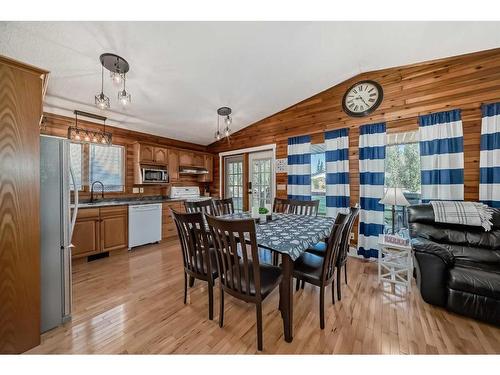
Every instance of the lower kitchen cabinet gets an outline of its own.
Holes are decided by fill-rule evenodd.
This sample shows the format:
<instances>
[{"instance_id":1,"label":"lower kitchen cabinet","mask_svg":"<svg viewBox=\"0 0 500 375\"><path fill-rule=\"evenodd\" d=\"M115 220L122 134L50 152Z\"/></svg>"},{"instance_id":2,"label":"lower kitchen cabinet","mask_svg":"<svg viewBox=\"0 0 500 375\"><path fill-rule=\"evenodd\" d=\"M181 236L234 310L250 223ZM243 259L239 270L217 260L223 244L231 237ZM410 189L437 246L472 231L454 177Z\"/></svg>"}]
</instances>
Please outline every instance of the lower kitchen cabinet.
<instances>
[{"instance_id":1,"label":"lower kitchen cabinet","mask_svg":"<svg viewBox=\"0 0 500 375\"><path fill-rule=\"evenodd\" d=\"M128 206L110 206L112 207L94 208L87 208L79 209L72 238L72 242L74 246L72 250L72 258L78 258L109 251L124 249L128 247Z\"/></svg>"},{"instance_id":2,"label":"lower kitchen cabinet","mask_svg":"<svg viewBox=\"0 0 500 375\"><path fill-rule=\"evenodd\" d=\"M171 239L177 236L177 230L174 222L171 215L171 208L179 212L184 212L184 202L171 202L163 203L162 210L162 239L165 240Z\"/></svg>"}]
</instances>

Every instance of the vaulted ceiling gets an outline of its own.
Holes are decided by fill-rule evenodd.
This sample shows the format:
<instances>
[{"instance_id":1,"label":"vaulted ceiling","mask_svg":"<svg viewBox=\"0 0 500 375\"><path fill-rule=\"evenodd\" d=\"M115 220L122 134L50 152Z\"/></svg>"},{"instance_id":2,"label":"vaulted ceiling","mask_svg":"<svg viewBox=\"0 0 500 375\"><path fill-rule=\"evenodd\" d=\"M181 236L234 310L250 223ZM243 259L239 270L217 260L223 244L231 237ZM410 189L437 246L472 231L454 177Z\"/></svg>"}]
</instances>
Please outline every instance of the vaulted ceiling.
<instances>
[{"instance_id":1,"label":"vaulted ceiling","mask_svg":"<svg viewBox=\"0 0 500 375\"><path fill-rule=\"evenodd\" d=\"M0 54L47 69L51 72L45 106L46 111L70 115L74 109L101 112L93 106L94 97L100 90L101 73L99 55L105 52L115 53L127 59L131 66L126 85L132 96L132 105L125 109L118 105L117 91L106 74L104 91L111 99L111 109L105 112L111 123L124 128L206 145L213 142L217 118L216 108L229 105L233 110L232 130L236 131L362 72L499 47L500 43L500 22L0 22Z\"/></svg>"}]
</instances>

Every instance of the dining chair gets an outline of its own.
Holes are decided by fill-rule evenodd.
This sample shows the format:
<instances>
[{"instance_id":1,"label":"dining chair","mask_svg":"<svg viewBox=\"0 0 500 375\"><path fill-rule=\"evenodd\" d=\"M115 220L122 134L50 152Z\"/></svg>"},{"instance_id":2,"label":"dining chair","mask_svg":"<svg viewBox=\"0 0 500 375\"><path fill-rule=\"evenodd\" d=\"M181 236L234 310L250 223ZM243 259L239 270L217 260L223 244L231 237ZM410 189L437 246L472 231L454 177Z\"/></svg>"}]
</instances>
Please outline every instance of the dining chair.
<instances>
[{"instance_id":1,"label":"dining chair","mask_svg":"<svg viewBox=\"0 0 500 375\"><path fill-rule=\"evenodd\" d=\"M197 212L202 212L200 213L216 216L217 212L214 203L212 199L205 199L207 200L191 201L184 201L186 212L190 213Z\"/></svg>"},{"instance_id":2,"label":"dining chair","mask_svg":"<svg viewBox=\"0 0 500 375\"><path fill-rule=\"evenodd\" d=\"M325 289L331 282L332 292L332 304L335 304L334 285L334 275L336 262L339 255L341 234L344 227L347 215L339 213L328 238L325 256L320 256L305 252L294 262L294 266L293 275L296 279L296 290L298 290L300 281L305 281L320 288L320 328L324 329L325 324L324 319L324 295Z\"/></svg>"},{"instance_id":3,"label":"dining chair","mask_svg":"<svg viewBox=\"0 0 500 375\"><path fill-rule=\"evenodd\" d=\"M274 198L273 207L273 212L278 213L288 213L290 205L290 201L289 199L279 198Z\"/></svg>"},{"instance_id":4,"label":"dining chair","mask_svg":"<svg viewBox=\"0 0 500 375\"><path fill-rule=\"evenodd\" d=\"M282 277L281 267L265 264L260 264L256 236L255 221L251 219L239 220L233 220L213 217L207 215L206 217L214 243L216 255L218 274L219 274L220 302L219 325L223 327L224 309L224 292L236 298L256 305L257 325L257 336L258 350L263 350L262 313L262 301L280 284Z\"/></svg>"},{"instance_id":5,"label":"dining chair","mask_svg":"<svg viewBox=\"0 0 500 375\"><path fill-rule=\"evenodd\" d=\"M347 258L349 250L351 233L355 222L358 216L360 211L360 207L350 207L349 211L350 211L343 230L341 239L340 244L340 250L339 255L336 266L337 270L337 299L341 301L341 284L340 280L341 276L341 272L342 266L344 269L344 275L345 283L348 284L347 273ZM316 255L323 256L325 255L326 246L326 242L321 242L306 250L308 252Z\"/></svg>"},{"instance_id":6,"label":"dining chair","mask_svg":"<svg viewBox=\"0 0 500 375\"><path fill-rule=\"evenodd\" d=\"M319 207L319 200L305 201L294 200L290 200L289 213L294 213L292 214L300 215L317 216L318 211Z\"/></svg>"},{"instance_id":7,"label":"dining chair","mask_svg":"<svg viewBox=\"0 0 500 375\"><path fill-rule=\"evenodd\" d=\"M217 199L213 201L218 216L223 215L229 214L233 214L234 212L234 207L233 198L231 197L229 198L221 199Z\"/></svg>"},{"instance_id":8,"label":"dining chair","mask_svg":"<svg viewBox=\"0 0 500 375\"><path fill-rule=\"evenodd\" d=\"M209 307L209 320L213 320L213 289L215 280L218 276L215 250L210 248L210 244L203 215L201 212L185 213L181 213L171 209L171 213L177 229L181 246L184 269L184 304L187 304L187 280L188 276L194 280L195 279L206 281L208 285Z\"/></svg>"}]
</instances>

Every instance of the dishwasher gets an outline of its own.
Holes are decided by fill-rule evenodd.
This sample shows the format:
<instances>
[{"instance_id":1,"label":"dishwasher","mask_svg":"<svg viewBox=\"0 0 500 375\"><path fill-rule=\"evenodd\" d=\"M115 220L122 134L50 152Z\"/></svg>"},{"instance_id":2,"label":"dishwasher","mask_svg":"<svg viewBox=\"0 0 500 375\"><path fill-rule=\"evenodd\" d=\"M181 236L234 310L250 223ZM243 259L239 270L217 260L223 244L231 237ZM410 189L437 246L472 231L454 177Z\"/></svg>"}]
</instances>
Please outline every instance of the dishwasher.
<instances>
[{"instance_id":1,"label":"dishwasher","mask_svg":"<svg viewBox=\"0 0 500 375\"><path fill-rule=\"evenodd\" d=\"M130 205L129 208L129 245L128 243L129 250L134 247L146 244L158 242L161 240L162 232L161 234L162 216L162 203L157 204L152 204Z\"/></svg>"}]
</instances>

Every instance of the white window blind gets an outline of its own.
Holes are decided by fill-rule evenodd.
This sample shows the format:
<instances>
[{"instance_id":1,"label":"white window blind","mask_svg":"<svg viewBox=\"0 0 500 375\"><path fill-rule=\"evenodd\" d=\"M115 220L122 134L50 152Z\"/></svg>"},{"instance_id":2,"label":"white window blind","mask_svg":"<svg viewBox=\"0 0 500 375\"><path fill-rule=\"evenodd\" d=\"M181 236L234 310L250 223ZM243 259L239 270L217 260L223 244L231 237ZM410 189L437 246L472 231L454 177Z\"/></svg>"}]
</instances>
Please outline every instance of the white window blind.
<instances>
[{"instance_id":1,"label":"white window blind","mask_svg":"<svg viewBox=\"0 0 500 375\"><path fill-rule=\"evenodd\" d=\"M75 179L77 190L82 190L82 152L83 148L81 143L70 143L70 163ZM71 182L71 190L75 190L73 185Z\"/></svg>"},{"instance_id":2,"label":"white window blind","mask_svg":"<svg viewBox=\"0 0 500 375\"><path fill-rule=\"evenodd\" d=\"M90 184L96 181L99 181L103 183L106 191L124 191L124 148L121 146L105 146L94 144L90 144L90 172L89 170Z\"/></svg>"}]
</instances>

